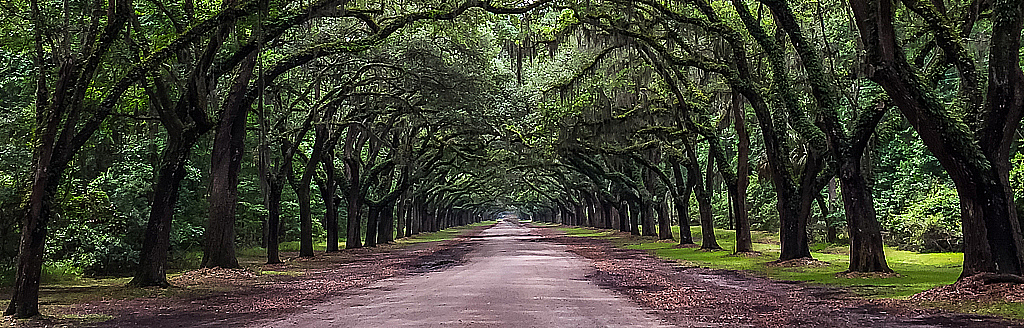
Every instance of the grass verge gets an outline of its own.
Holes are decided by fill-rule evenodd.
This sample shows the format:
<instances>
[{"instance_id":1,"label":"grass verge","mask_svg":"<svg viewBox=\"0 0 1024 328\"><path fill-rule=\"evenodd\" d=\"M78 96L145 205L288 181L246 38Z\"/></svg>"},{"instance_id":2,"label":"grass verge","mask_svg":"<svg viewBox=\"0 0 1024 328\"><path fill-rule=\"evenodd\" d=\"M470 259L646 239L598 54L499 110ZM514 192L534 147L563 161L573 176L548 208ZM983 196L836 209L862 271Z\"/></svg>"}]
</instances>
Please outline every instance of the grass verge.
<instances>
[{"instance_id":1,"label":"grass verge","mask_svg":"<svg viewBox=\"0 0 1024 328\"><path fill-rule=\"evenodd\" d=\"M560 226L560 230L571 236L589 237L608 240L618 247L630 249L645 250L659 257L677 261L684 265L744 271L778 280L788 280L842 287L861 297L881 299L906 299L915 294L933 288L954 283L962 271L963 253L919 253L899 250L889 247L885 248L887 263L898 275L887 276L871 275L841 275L849 266L849 251L847 245L816 244L812 246L812 257L826 263L821 266L787 267L769 266L768 262L777 260L780 250L778 233L752 232L753 246L757 254L734 255L735 243L735 233L731 230L715 229L716 239L723 250L711 251L694 248L680 248L675 241L659 241L655 238L635 236L610 230ZM1014 319L1024 319L1024 304L1005 302L962 302L954 304L931 302L921 302L922 306L942 308L950 311L999 316ZM700 227L691 227L691 234L698 245L702 243ZM673 227L674 236L677 240L679 235L678 227Z\"/></svg>"}]
</instances>

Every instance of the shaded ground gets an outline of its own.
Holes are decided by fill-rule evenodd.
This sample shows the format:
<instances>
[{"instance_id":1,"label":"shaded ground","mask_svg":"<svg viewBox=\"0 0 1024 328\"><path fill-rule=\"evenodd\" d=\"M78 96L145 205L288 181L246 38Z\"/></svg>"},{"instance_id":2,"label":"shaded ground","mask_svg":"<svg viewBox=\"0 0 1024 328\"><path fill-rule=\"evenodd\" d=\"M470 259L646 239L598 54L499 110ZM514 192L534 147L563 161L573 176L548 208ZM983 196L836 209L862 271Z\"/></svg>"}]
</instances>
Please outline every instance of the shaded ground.
<instances>
[{"instance_id":1,"label":"shaded ground","mask_svg":"<svg viewBox=\"0 0 1024 328\"><path fill-rule=\"evenodd\" d=\"M849 297L843 290L795 282L775 281L734 271L688 267L656 258L643 251L614 248L608 241L582 237L568 237L553 228L527 228L503 222L503 227L482 233L484 227L477 228L454 240L419 244L403 248L388 247L340 252L253 270L204 270L191 272L174 278L179 287L140 298L124 299L124 290L109 289L112 298L80 301L64 310L61 318L17 322L18 327L86 326L105 327L265 327L399 326L546 327L654 327L668 325L686 327L1024 327L1021 323L986 317L915 308L909 301L865 300ZM13 324L6 316L0 327ZM71 290L50 290L52 294Z\"/></svg>"},{"instance_id":2,"label":"shaded ground","mask_svg":"<svg viewBox=\"0 0 1024 328\"><path fill-rule=\"evenodd\" d=\"M593 270L588 277L600 285L619 291L646 308L652 309L660 317L680 327L958 327L1024 327L1021 323L983 316L951 313L936 310L915 308L904 302L889 300L865 300L852 298L840 289L810 285L799 282L775 281L735 271L681 266L673 262L665 262L642 251L615 248L606 241L580 237L567 237L556 231L545 228L539 229L546 238L537 241L566 244L569 251L593 261Z\"/></svg>"},{"instance_id":3,"label":"shaded ground","mask_svg":"<svg viewBox=\"0 0 1024 328\"><path fill-rule=\"evenodd\" d=\"M487 227L478 227L453 240L413 244L405 247L389 245L324 254L308 259L294 258L283 264L263 265L260 274L250 269L201 269L185 273L170 280L176 286L163 291L156 289L142 291L121 286L98 287L111 296L82 302L59 310L60 316L14 321L7 316L0 323L0 327L54 327L77 326L100 327L233 327L245 325L261 318L278 317L301 310L305 306L322 302L350 290L389 277L440 270L461 261L468 249L463 242ZM138 298L125 298L126 292L152 295ZM44 289L44 293L70 292L63 287L52 290Z\"/></svg>"}]
</instances>

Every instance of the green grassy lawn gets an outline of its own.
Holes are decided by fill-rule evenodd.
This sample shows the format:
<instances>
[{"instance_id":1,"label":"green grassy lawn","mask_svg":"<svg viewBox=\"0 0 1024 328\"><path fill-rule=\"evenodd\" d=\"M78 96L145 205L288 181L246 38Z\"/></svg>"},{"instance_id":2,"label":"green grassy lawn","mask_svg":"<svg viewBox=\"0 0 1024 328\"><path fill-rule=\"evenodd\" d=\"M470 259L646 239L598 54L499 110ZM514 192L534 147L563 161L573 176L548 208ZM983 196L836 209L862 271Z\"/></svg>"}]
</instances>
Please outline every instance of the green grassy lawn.
<instances>
[{"instance_id":1,"label":"green grassy lawn","mask_svg":"<svg viewBox=\"0 0 1024 328\"><path fill-rule=\"evenodd\" d=\"M829 264L821 267L774 267L766 264L777 259L779 254L778 234L756 231L752 232L754 250L760 253L756 255L734 255L735 243L735 233L730 230L716 229L716 238L723 251L707 251L696 248L676 248L677 242L661 242L649 237L628 236L607 230L564 227L569 235L609 239L621 247L648 251L663 258L675 260L685 265L734 270L743 270L776 279L802 281L848 287L860 295L873 298L906 298L921 291L955 282L960 273L963 259L962 253L931 253L925 254L886 248L886 257L891 268L897 272L899 276L883 277L871 276L850 278L836 273L847 270L849 263L848 246L819 244L812 247L812 257ZM701 227L691 227L691 233L697 244L701 243ZM674 236L678 237L678 227L673 227Z\"/></svg>"},{"instance_id":2,"label":"green grassy lawn","mask_svg":"<svg viewBox=\"0 0 1024 328\"><path fill-rule=\"evenodd\" d=\"M662 242L653 237L639 237L608 230L561 226L561 230L572 236L588 237L608 240L619 247L644 250L662 258L674 260L684 265L722 269L741 270L773 279L803 281L809 283L843 287L862 297L871 298L905 299L917 293L936 287L954 283L961 272L963 253L919 253L899 250L889 247L885 248L887 263L898 275L885 277L876 275L857 275L852 277L837 274L846 270L849 264L849 251L847 245L816 244L811 247L813 258L829 264L817 267L774 267L767 264L777 259L780 251L778 233L752 232L756 255L734 255L735 243L735 233L731 230L716 229L716 239L723 250L707 251L696 248L677 248L677 242L671 241ZM964 302L956 304L929 302L920 305L945 309L951 311L1000 316L1013 319L1024 319L1024 304L1004 302ZM701 244L700 227L691 227L691 233L696 243ZM678 239L678 227L673 227L674 236Z\"/></svg>"}]
</instances>

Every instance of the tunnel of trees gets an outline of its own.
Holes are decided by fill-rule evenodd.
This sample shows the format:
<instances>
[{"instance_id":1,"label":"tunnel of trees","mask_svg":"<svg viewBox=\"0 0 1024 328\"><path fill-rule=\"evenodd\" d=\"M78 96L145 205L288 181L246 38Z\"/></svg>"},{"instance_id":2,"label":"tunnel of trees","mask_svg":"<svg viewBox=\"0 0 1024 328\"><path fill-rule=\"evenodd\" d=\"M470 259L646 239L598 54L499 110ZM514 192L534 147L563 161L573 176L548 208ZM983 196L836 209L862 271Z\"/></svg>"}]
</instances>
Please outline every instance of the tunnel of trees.
<instances>
[{"instance_id":1,"label":"tunnel of trees","mask_svg":"<svg viewBox=\"0 0 1024 328\"><path fill-rule=\"evenodd\" d=\"M0 274L15 290L5 313L21 317L36 315L41 274L59 267L87 274L132 276L132 286L168 286L166 273L191 266L237 268L236 248L265 247L268 263L280 262L279 243L298 243L299 256L314 256L314 243L326 241L326 251L375 246L416 234L486 220L510 210L537 221L611 229L693 244L689 226L702 226L701 248L719 249L714 228L727 228L737 235L734 252L751 252L751 229L780 233L780 260L808 258L812 242L848 243L851 272L889 272L882 244L918 251L964 251L963 277L981 273L1022 275L1024 256L1017 204L1022 204L1024 157L1018 150L1024 95L1020 39L1024 10L1017 0L687 0L683 1L323 0L108 0L17 0L4 2L0 33Z\"/></svg>"}]
</instances>

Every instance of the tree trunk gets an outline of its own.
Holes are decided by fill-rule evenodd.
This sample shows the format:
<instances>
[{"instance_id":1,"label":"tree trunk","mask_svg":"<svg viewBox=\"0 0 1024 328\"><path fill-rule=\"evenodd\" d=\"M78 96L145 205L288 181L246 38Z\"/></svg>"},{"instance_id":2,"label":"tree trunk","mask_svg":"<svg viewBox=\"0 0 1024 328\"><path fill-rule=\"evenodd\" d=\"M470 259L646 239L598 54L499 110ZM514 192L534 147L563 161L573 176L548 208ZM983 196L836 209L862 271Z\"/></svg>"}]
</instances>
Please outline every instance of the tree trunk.
<instances>
[{"instance_id":1,"label":"tree trunk","mask_svg":"<svg viewBox=\"0 0 1024 328\"><path fill-rule=\"evenodd\" d=\"M249 106L243 106L245 94L256 63L257 54L254 52L248 56L238 69L238 76L226 101L222 115L217 127L213 144L209 204L209 220L205 235L205 241L202 267L207 268L219 267L228 268L235 268L239 267L235 253L235 235L234 228L236 213L238 176L243 155L247 121Z\"/></svg>"},{"instance_id":2,"label":"tree trunk","mask_svg":"<svg viewBox=\"0 0 1024 328\"><path fill-rule=\"evenodd\" d=\"M964 263L961 278L987 272L1021 275L1024 264L1020 225L1008 183L1009 151L1024 112L1024 77L1019 64L1020 37L1022 28L1022 10L1020 1L995 1L992 5L992 38L989 50L988 92L966 80L961 83L963 94L970 96L988 95L984 102L966 98L968 109L967 122L977 132L972 134L957 116L959 112L946 109L941 100L907 61L898 43L893 21L893 10L891 1L856 0L851 3L872 70L867 73L870 79L880 84L918 133L925 144L950 175L955 184L960 200L964 239ZM954 62L961 75L974 73L973 59L960 58ZM932 33L950 33L944 23L925 20L928 24L941 26L930 29ZM970 67L965 69L961 65L966 63ZM954 51L948 55L959 55Z\"/></svg>"},{"instance_id":3,"label":"tree trunk","mask_svg":"<svg viewBox=\"0 0 1024 328\"><path fill-rule=\"evenodd\" d=\"M881 235L881 227L877 220L872 196L862 175L860 161L848 161L840 167L839 178L842 188L842 194L850 236L851 249L849 272L892 272L886 262Z\"/></svg>"},{"instance_id":4,"label":"tree trunk","mask_svg":"<svg viewBox=\"0 0 1024 328\"><path fill-rule=\"evenodd\" d=\"M629 226L630 222L628 215L628 206L626 202L620 201L618 206L616 210L617 210L618 226L619 231L624 232L630 232Z\"/></svg>"},{"instance_id":5,"label":"tree trunk","mask_svg":"<svg viewBox=\"0 0 1024 328\"><path fill-rule=\"evenodd\" d=\"M671 219L668 213L668 198L666 195L665 201L659 203L656 207L657 207L659 230L659 240L674 240L671 230L672 223Z\"/></svg>"},{"instance_id":6,"label":"tree trunk","mask_svg":"<svg viewBox=\"0 0 1024 328\"><path fill-rule=\"evenodd\" d=\"M51 141L44 144L41 150L33 182L33 186L29 198L29 211L22 221L17 273L11 301L4 315L13 315L17 318L28 318L39 314L38 307L38 292L41 275L47 224L52 214L52 203L58 187L59 177L65 167L50 167L53 148L44 145L52 145Z\"/></svg>"},{"instance_id":7,"label":"tree trunk","mask_svg":"<svg viewBox=\"0 0 1024 328\"><path fill-rule=\"evenodd\" d=\"M395 214L395 240L406 236L405 231L407 216L407 197L403 196L399 200L396 205Z\"/></svg>"},{"instance_id":8,"label":"tree trunk","mask_svg":"<svg viewBox=\"0 0 1024 328\"><path fill-rule=\"evenodd\" d=\"M655 237L658 236L656 226L654 206L653 202L647 200L643 200L643 207L639 209L641 217L642 227L641 231L641 235L646 236L651 236Z\"/></svg>"},{"instance_id":9,"label":"tree trunk","mask_svg":"<svg viewBox=\"0 0 1024 328\"><path fill-rule=\"evenodd\" d=\"M311 187L313 176L316 174L317 168L321 163L325 152L329 151L329 146L330 132L328 127L319 124L315 129L314 145L313 146L302 175L299 180L298 187L296 191L300 217L300 246L299 257L314 257L312 229L311 202ZM327 215L330 216L333 205L330 200L324 199L328 207L328 211ZM325 119L333 116L333 112L329 111L323 115ZM333 181L324 181L328 184L333 184ZM333 194L333 190L328 191L321 191Z\"/></svg>"},{"instance_id":10,"label":"tree trunk","mask_svg":"<svg viewBox=\"0 0 1024 328\"><path fill-rule=\"evenodd\" d=\"M802 258L811 258L807 230L807 225L814 199L821 189L815 186L816 175L808 172L819 172L822 164L821 156L812 152L807 154L807 158L798 189L794 192L789 188L777 188L777 194L779 198L778 206L781 219L784 215L787 220L781 220L780 240L781 244L780 261Z\"/></svg>"},{"instance_id":11,"label":"tree trunk","mask_svg":"<svg viewBox=\"0 0 1024 328\"><path fill-rule=\"evenodd\" d=\"M185 167L193 146L198 136L187 138L180 134L168 136L168 143L163 153L156 183L154 187L154 196L139 258L139 263L134 277L128 285L143 287L148 286L166 287L170 285L166 279L166 269L167 257L170 246L170 232L181 181L187 174Z\"/></svg>"},{"instance_id":12,"label":"tree trunk","mask_svg":"<svg viewBox=\"0 0 1024 328\"><path fill-rule=\"evenodd\" d=\"M348 133L344 147L344 160L346 177L349 182L346 192L347 204L347 221L346 248L350 249L362 247L360 231L361 220L360 220L362 201L360 178L360 161L354 157L360 155L355 148L359 132L353 127L349 127Z\"/></svg>"},{"instance_id":13,"label":"tree trunk","mask_svg":"<svg viewBox=\"0 0 1024 328\"><path fill-rule=\"evenodd\" d=\"M687 166L689 180L693 181L693 186L696 196L700 218L702 242L701 249L711 249L716 250L721 248L717 241L714 229L713 215L711 205L711 197L710 192L707 188L711 184L705 185L702 180L695 152L694 152L691 146L688 150L689 160ZM708 157L709 170L713 165L714 157Z\"/></svg>"},{"instance_id":14,"label":"tree trunk","mask_svg":"<svg viewBox=\"0 0 1024 328\"><path fill-rule=\"evenodd\" d=\"M597 213L596 207L596 203L593 198L592 194L588 194L584 199L584 208L586 212L585 220L583 225L587 227L596 227L596 223L597 219L595 217Z\"/></svg>"},{"instance_id":15,"label":"tree trunk","mask_svg":"<svg viewBox=\"0 0 1024 328\"><path fill-rule=\"evenodd\" d=\"M736 226L736 252L753 252L749 216L747 205L747 190L749 183L750 170L749 165L750 139L746 126L745 113L742 101L742 96L737 92L732 93L734 125L738 141L736 176L735 185L730 187Z\"/></svg>"},{"instance_id":16,"label":"tree trunk","mask_svg":"<svg viewBox=\"0 0 1024 328\"><path fill-rule=\"evenodd\" d=\"M409 211L409 219L408 230L409 232L407 236L411 236L417 234L421 231L421 221L422 223L421 214L422 211L420 202L416 196L411 196L410 200Z\"/></svg>"},{"instance_id":17,"label":"tree trunk","mask_svg":"<svg viewBox=\"0 0 1024 328\"><path fill-rule=\"evenodd\" d=\"M373 247L377 245L377 235L378 227L382 209L380 205L368 205L368 213L366 226L365 237L364 243L366 247Z\"/></svg>"},{"instance_id":18,"label":"tree trunk","mask_svg":"<svg viewBox=\"0 0 1024 328\"><path fill-rule=\"evenodd\" d=\"M270 180L267 201L266 199L268 213L266 235L267 264L271 264L282 263L279 254L279 236L281 223L280 219L281 211L281 201L284 184L279 178Z\"/></svg>"},{"instance_id":19,"label":"tree trunk","mask_svg":"<svg viewBox=\"0 0 1024 328\"><path fill-rule=\"evenodd\" d=\"M676 161L672 161L671 164L678 191L679 198L675 198L674 202L679 221L680 239L679 241L680 245L687 245L694 244L690 228L689 201L693 186L693 181L688 179L684 180L681 170L680 164Z\"/></svg>"},{"instance_id":20,"label":"tree trunk","mask_svg":"<svg viewBox=\"0 0 1024 328\"><path fill-rule=\"evenodd\" d=\"M338 239L338 210L335 202L336 190L336 178L333 153L333 146L325 150L321 160L325 174L323 185L320 189L322 198L325 208L325 222L324 226L326 231L326 252L335 252L339 251Z\"/></svg>"}]
</instances>

